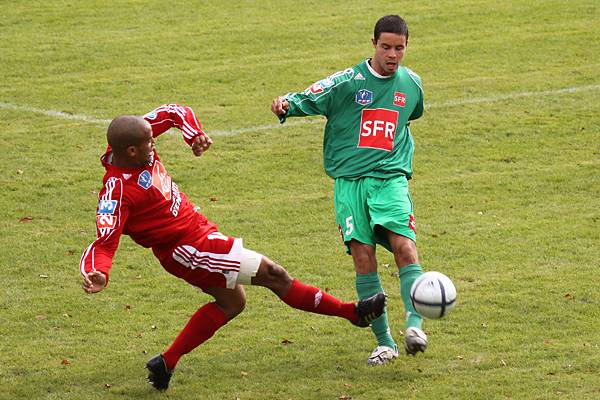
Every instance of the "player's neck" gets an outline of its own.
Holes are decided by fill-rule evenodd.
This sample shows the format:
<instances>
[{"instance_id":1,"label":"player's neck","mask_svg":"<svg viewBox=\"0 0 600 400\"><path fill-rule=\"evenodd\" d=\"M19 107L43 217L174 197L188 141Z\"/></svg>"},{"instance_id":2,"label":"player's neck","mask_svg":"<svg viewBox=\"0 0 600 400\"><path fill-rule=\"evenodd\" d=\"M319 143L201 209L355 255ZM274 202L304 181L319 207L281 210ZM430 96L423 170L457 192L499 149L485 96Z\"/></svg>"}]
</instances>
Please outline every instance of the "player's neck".
<instances>
[{"instance_id":1,"label":"player's neck","mask_svg":"<svg viewBox=\"0 0 600 400\"><path fill-rule=\"evenodd\" d=\"M135 164L131 160L126 157L120 157L116 154L114 152L109 154L106 160L107 163L110 164L115 167L122 169L133 169L140 168L140 166Z\"/></svg>"}]
</instances>

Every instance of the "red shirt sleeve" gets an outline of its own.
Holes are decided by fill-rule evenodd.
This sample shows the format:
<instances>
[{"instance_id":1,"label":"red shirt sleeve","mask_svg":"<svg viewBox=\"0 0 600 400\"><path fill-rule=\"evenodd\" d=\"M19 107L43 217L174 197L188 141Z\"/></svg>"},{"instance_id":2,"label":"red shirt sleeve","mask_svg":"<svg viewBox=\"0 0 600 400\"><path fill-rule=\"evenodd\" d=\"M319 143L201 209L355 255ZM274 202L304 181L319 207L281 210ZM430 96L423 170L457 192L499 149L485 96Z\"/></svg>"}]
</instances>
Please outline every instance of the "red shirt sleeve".
<instances>
[{"instance_id":1,"label":"red shirt sleeve","mask_svg":"<svg viewBox=\"0 0 600 400\"><path fill-rule=\"evenodd\" d=\"M156 137L173 127L180 129L183 137L187 144L191 146L193 139L197 136L206 134L202 130L201 124L190 107L185 106L181 106L177 104L164 104L142 117L151 124L153 132L153 136Z\"/></svg>"},{"instance_id":2,"label":"red shirt sleeve","mask_svg":"<svg viewBox=\"0 0 600 400\"><path fill-rule=\"evenodd\" d=\"M118 247L123 228L129 214L129 209L126 204L123 204L123 181L115 177L111 177L106 181L105 185L99 195L99 201L96 216L97 239L89 245L82 255L80 263L80 271L83 276L92 271L101 271L106 277L108 283L109 272L112 266L112 259Z\"/></svg>"}]
</instances>

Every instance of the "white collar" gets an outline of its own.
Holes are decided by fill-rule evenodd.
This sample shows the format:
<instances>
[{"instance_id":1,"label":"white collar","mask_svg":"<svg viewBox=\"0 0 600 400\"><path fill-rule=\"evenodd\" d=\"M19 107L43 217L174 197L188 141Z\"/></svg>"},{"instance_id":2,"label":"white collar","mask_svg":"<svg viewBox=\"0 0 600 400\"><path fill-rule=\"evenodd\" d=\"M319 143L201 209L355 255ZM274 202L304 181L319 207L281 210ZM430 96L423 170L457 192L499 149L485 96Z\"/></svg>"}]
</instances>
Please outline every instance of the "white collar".
<instances>
[{"instance_id":1,"label":"white collar","mask_svg":"<svg viewBox=\"0 0 600 400\"><path fill-rule=\"evenodd\" d=\"M387 79L391 78L394 74L386 76L380 74L375 71L371 66L369 62L372 59L366 59L365 62L371 74L378 78L383 79Z\"/></svg>"}]
</instances>

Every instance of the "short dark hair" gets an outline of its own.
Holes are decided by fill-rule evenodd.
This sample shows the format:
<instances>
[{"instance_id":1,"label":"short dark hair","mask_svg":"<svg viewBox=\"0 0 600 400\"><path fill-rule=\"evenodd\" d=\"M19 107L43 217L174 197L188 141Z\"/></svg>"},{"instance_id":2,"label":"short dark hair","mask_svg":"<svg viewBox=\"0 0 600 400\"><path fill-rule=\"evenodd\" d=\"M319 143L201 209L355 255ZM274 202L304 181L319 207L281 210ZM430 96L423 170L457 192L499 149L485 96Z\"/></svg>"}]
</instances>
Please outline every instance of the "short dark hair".
<instances>
[{"instance_id":1,"label":"short dark hair","mask_svg":"<svg viewBox=\"0 0 600 400\"><path fill-rule=\"evenodd\" d=\"M388 15L379 19L375 25L374 32L374 39L376 43L383 32L392 33L405 36L408 41L409 33L407 23L398 15Z\"/></svg>"}]
</instances>

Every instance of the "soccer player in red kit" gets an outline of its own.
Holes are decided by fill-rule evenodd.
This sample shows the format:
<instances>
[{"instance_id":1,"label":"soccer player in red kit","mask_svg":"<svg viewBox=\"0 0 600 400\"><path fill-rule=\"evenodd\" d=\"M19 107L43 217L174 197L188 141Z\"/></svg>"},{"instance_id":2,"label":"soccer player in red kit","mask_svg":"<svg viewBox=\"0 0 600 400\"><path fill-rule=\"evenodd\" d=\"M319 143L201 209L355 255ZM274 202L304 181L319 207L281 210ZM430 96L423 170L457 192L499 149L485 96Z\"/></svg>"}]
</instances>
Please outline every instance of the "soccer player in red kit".
<instances>
[{"instance_id":1,"label":"soccer player in red kit","mask_svg":"<svg viewBox=\"0 0 600 400\"><path fill-rule=\"evenodd\" d=\"M156 153L154 138L173 127L178 127L194 155L199 156L210 147L212 141L202 130L200 123L190 108L168 103L141 117L124 115L116 118L110 123L107 133L108 148L101 161L106 171L96 213L97 238L83 253L80 264L84 291L91 293L101 292L107 285L113 257L122 234L128 235L139 245L151 249L165 270L214 297L214 301L204 305L195 313L167 350L148 361L149 381L157 390L166 390L175 367L181 357L212 337L215 332L244 309L245 299L244 284L260 285L270 289L284 302L294 308L315 313L342 317L360 327L365 327L382 314L385 306L385 296L382 292L358 302L343 302L317 288L305 284L294 278L282 267L263 255L243 247L242 240L221 234L216 225L203 216L179 189L168 174Z\"/></svg>"}]
</instances>

